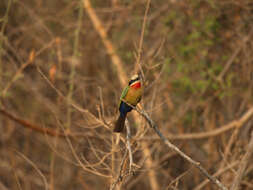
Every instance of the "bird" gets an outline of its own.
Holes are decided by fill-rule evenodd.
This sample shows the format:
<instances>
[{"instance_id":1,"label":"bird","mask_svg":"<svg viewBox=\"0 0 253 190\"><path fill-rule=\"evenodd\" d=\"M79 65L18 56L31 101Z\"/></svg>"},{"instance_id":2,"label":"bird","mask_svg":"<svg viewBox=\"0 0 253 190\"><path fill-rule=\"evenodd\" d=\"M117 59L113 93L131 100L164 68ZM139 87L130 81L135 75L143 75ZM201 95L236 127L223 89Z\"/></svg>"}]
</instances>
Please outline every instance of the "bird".
<instances>
[{"instance_id":1,"label":"bird","mask_svg":"<svg viewBox=\"0 0 253 190\"><path fill-rule=\"evenodd\" d=\"M136 74L132 76L128 84L129 85L125 87L122 93L120 98L119 109L120 114L119 115L118 119L117 119L113 130L115 133L119 133L123 131L127 114L129 112L139 103L142 97L143 90L142 88L141 81L139 75Z\"/></svg>"}]
</instances>

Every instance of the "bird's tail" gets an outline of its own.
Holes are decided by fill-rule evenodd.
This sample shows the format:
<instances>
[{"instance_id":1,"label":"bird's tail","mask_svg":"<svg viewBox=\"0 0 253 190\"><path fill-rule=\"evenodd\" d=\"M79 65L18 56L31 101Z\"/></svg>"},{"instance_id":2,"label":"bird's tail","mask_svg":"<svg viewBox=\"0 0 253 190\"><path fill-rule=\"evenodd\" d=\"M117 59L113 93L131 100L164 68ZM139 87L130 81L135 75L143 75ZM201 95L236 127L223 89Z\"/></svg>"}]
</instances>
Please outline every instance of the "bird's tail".
<instances>
[{"instance_id":1,"label":"bird's tail","mask_svg":"<svg viewBox=\"0 0 253 190\"><path fill-rule=\"evenodd\" d=\"M126 115L120 114L115 124L114 130L112 131L119 133L123 131L125 123L126 117Z\"/></svg>"}]
</instances>

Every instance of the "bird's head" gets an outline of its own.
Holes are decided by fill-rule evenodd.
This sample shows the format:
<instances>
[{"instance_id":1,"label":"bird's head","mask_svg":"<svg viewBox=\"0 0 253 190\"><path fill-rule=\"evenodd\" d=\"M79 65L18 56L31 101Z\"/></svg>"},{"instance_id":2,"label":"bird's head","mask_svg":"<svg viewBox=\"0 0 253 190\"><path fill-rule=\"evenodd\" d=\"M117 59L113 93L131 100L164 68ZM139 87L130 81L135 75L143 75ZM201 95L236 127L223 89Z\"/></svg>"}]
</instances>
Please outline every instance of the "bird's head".
<instances>
[{"instance_id":1,"label":"bird's head","mask_svg":"<svg viewBox=\"0 0 253 190\"><path fill-rule=\"evenodd\" d=\"M135 88L140 88L141 86L141 84L140 77L136 74L132 76L130 81L129 82L129 86Z\"/></svg>"}]
</instances>

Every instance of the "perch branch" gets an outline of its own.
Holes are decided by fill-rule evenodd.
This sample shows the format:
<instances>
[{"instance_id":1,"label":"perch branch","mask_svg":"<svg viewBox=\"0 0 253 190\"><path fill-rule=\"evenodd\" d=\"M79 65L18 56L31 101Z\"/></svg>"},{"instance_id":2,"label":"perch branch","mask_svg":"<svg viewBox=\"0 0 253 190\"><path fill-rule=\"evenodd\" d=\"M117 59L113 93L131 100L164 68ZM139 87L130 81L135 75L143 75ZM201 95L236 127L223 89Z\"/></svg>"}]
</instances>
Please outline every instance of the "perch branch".
<instances>
[{"instance_id":1,"label":"perch branch","mask_svg":"<svg viewBox=\"0 0 253 190\"><path fill-rule=\"evenodd\" d=\"M227 190L227 188L216 178L212 176L207 172L205 168L204 169L200 163L195 161L190 157L183 152L177 147L170 142L160 131L155 123L149 116L145 111L141 110L139 110L135 108L135 109L139 114L143 116L149 125L156 133L165 144L171 149L176 152L182 157L198 169L199 169L201 173L209 179L213 184L217 185L220 189L225 190Z\"/></svg>"}]
</instances>

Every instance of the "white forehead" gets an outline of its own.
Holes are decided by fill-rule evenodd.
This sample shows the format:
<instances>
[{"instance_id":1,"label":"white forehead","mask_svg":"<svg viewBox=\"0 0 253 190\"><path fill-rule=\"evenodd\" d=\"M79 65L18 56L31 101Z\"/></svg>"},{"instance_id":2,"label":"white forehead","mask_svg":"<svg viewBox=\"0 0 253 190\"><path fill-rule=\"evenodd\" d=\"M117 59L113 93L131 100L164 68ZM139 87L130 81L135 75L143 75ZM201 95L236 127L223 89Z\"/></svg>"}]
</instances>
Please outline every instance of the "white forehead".
<instances>
[{"instance_id":1,"label":"white forehead","mask_svg":"<svg viewBox=\"0 0 253 190\"><path fill-rule=\"evenodd\" d=\"M131 79L132 80L134 80L138 78L138 75L136 74L132 76Z\"/></svg>"}]
</instances>

